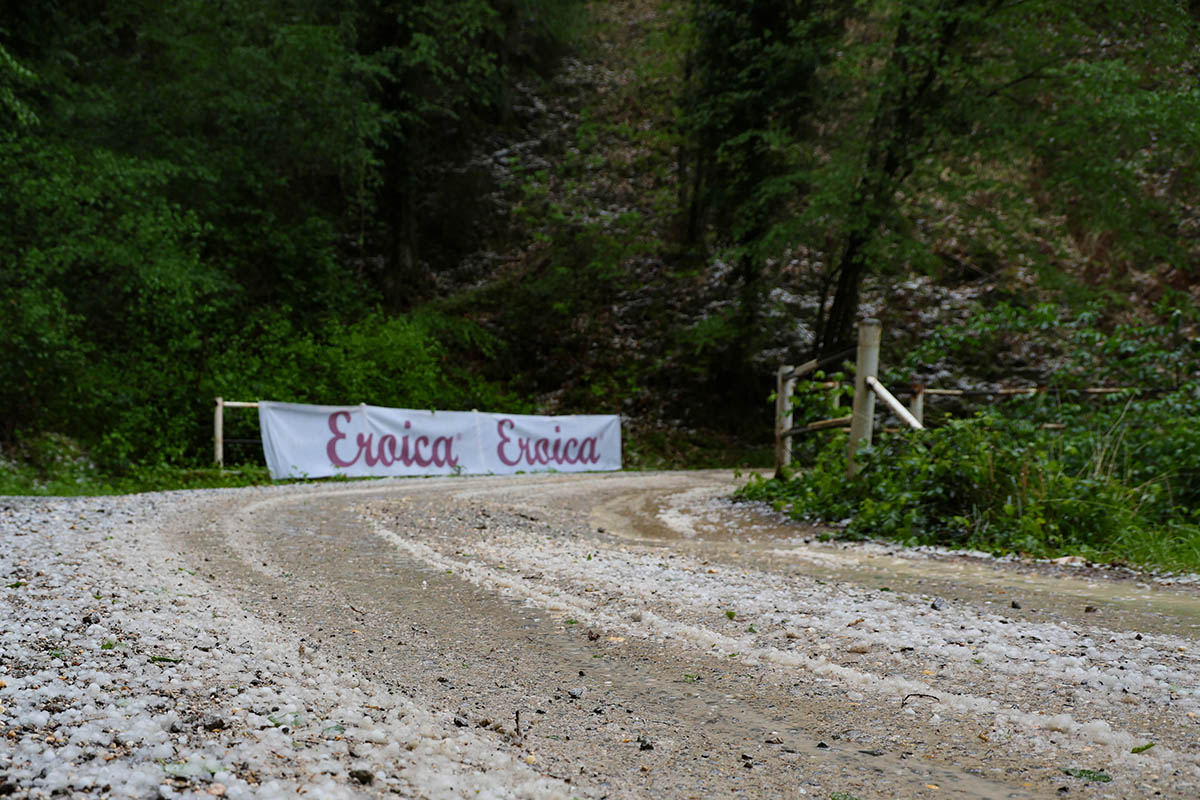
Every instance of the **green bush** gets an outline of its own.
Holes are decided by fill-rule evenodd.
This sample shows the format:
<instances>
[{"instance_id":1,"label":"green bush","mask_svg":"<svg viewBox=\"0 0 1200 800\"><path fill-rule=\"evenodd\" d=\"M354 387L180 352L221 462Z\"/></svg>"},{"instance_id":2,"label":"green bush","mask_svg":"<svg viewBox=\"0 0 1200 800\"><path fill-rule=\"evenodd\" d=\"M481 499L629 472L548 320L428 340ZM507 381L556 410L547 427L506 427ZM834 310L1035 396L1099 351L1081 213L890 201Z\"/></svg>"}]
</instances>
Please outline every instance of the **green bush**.
<instances>
[{"instance_id":1,"label":"green bush","mask_svg":"<svg viewBox=\"0 0 1200 800\"><path fill-rule=\"evenodd\" d=\"M1068 348L1067 366L1049 378L1063 389L1055 394L1010 401L963 418L935 420L929 429L882 435L857 453L858 475L846 478L846 434L832 434L790 480L752 480L740 496L768 501L802 519L838 524L847 538L881 537L914 544L971 548L1044 557L1078 553L1100 561L1126 561L1189 569L1200 567L1200 435L1194 422L1200 412L1195 351L1180 314L1168 312L1164 325L1123 326L1101 333L1086 316L1057 329L1058 344L1091 342L1086 357ZM1098 382L1106 353L1109 376L1138 382L1141 390L1089 399L1071 387ZM1026 317L1008 308L1001 314L1018 330L1051 329L1043 308ZM967 352L968 340L961 331L942 331L932 338L953 352ZM988 330L992 322L976 320L970 327L976 334Z\"/></svg>"},{"instance_id":2,"label":"green bush","mask_svg":"<svg viewBox=\"0 0 1200 800\"><path fill-rule=\"evenodd\" d=\"M212 372L201 395L204 409L197 409L195 419L200 420L216 395L235 400L266 400L337 405L367 404L403 408L460 410L473 409L520 412L529 410L528 404L509 395L501 387L469 375L459 362L467 357L487 357L493 344L489 336L476 326L461 320L425 315L417 317L370 314L350 324L331 320L314 331L298 330L285 313L264 315L241 331L224 351L210 362ZM229 438L256 438L258 420L252 415L229 415L227 421Z\"/></svg>"}]
</instances>

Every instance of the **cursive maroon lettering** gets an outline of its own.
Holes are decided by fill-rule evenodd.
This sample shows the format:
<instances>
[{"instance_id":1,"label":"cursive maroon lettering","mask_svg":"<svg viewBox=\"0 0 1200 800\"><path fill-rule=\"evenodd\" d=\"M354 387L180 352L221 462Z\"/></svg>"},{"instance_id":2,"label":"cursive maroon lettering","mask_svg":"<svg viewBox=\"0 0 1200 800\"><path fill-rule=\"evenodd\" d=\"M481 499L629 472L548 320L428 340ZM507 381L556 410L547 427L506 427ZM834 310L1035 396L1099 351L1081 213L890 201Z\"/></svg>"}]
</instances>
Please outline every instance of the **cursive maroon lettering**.
<instances>
[{"instance_id":1,"label":"cursive maroon lettering","mask_svg":"<svg viewBox=\"0 0 1200 800\"><path fill-rule=\"evenodd\" d=\"M428 437L422 436L418 436L415 441L413 452L413 460L421 467L427 466L432 462L432 458L427 459L421 456L421 451L422 443L428 446L429 442Z\"/></svg>"},{"instance_id":2,"label":"cursive maroon lettering","mask_svg":"<svg viewBox=\"0 0 1200 800\"><path fill-rule=\"evenodd\" d=\"M586 437L581 440L571 437L563 441L560 437L532 439L509 435L509 431L515 426L511 419L504 418L497 423L498 444L497 455L501 462L508 466L517 466L523 462L530 467L540 466L582 464L594 464L600 461L597 437ZM555 434L561 433L561 427L555 426Z\"/></svg>"},{"instance_id":3,"label":"cursive maroon lettering","mask_svg":"<svg viewBox=\"0 0 1200 800\"><path fill-rule=\"evenodd\" d=\"M337 442L347 437L338 429L338 418L344 416L348 423L351 418L350 412L342 411L331 413L328 419L328 426L333 435L327 444L326 451L331 462L336 466L344 468L351 466L357 459L357 455L353 461L345 461L340 458L337 452Z\"/></svg>"},{"instance_id":4,"label":"cursive maroon lettering","mask_svg":"<svg viewBox=\"0 0 1200 800\"><path fill-rule=\"evenodd\" d=\"M357 434L355 438L356 452L352 458L346 459L338 453L338 443L348 437L339 427L339 418L344 417L347 424L351 419L351 413L344 411L330 413L328 426L332 434L326 446L326 452L332 464L345 469L361 461L369 468L380 464L386 468L398 463L410 467L414 464L421 467L457 467L460 459L453 453L453 438L448 436L429 437L421 434L411 441L408 433L398 438L392 434L383 434L376 442L374 434ZM406 421L404 427L406 431L411 429L411 422ZM422 454L422 447L427 454Z\"/></svg>"}]
</instances>

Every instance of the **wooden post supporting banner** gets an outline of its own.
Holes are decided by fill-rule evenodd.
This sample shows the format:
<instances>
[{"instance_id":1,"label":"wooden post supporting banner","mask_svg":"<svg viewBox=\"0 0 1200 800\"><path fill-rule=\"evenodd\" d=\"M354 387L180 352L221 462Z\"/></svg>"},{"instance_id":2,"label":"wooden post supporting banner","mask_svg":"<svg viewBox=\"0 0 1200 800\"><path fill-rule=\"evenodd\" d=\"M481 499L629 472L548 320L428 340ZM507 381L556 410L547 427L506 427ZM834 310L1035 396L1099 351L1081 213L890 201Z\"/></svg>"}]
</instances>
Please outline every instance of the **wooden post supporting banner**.
<instances>
[{"instance_id":1,"label":"wooden post supporting banner","mask_svg":"<svg viewBox=\"0 0 1200 800\"><path fill-rule=\"evenodd\" d=\"M870 445L872 437L875 394L867 385L867 376L875 378L877 374L881 336L881 323L874 319L866 319L859 323L855 384L852 419L849 440L847 447L847 463L846 472L847 478L852 478L857 472L854 455L861 442Z\"/></svg>"},{"instance_id":2,"label":"wooden post supporting banner","mask_svg":"<svg viewBox=\"0 0 1200 800\"><path fill-rule=\"evenodd\" d=\"M218 396L215 400L214 421L214 460L217 467L222 469L223 465L223 398Z\"/></svg>"}]
</instances>

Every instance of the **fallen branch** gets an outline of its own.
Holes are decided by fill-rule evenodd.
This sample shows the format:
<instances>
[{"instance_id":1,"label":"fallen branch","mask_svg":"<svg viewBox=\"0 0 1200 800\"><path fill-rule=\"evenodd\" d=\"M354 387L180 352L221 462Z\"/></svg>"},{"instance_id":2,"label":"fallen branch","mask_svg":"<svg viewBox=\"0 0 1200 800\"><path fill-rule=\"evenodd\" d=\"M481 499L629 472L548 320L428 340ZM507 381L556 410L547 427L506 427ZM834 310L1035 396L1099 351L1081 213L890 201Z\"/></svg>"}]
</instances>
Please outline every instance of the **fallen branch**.
<instances>
[{"instance_id":1,"label":"fallen branch","mask_svg":"<svg viewBox=\"0 0 1200 800\"><path fill-rule=\"evenodd\" d=\"M909 699L914 697L930 699L940 703L940 698L929 694L917 693L910 693L903 698L901 705L902 709L904 707Z\"/></svg>"}]
</instances>

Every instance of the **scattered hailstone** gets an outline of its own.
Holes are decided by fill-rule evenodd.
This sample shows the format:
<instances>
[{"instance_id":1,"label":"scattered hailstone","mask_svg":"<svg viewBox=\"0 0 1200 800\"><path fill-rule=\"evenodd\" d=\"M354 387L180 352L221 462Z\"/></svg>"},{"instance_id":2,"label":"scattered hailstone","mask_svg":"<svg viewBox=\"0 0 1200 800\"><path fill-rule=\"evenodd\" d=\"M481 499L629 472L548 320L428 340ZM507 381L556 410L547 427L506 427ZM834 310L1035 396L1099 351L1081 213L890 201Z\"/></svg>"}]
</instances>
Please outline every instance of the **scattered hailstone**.
<instances>
[{"instance_id":1,"label":"scattered hailstone","mask_svg":"<svg viewBox=\"0 0 1200 800\"><path fill-rule=\"evenodd\" d=\"M1043 721L1041 727L1047 730L1065 733L1070 732L1074 724L1072 716L1064 713L1052 716Z\"/></svg>"}]
</instances>

